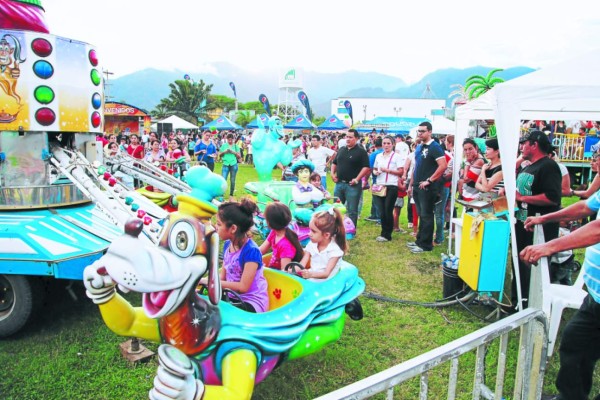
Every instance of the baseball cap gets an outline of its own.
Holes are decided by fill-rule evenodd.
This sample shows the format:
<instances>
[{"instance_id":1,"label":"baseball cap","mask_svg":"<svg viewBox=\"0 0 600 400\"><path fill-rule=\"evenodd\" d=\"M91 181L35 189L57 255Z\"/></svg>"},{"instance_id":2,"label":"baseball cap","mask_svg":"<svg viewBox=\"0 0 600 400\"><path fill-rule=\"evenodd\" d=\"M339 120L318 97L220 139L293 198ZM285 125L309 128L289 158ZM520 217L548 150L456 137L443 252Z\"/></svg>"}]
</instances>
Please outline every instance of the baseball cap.
<instances>
[{"instance_id":1,"label":"baseball cap","mask_svg":"<svg viewBox=\"0 0 600 400\"><path fill-rule=\"evenodd\" d=\"M540 149L546 153L548 153L552 148L551 144L546 134L538 130L534 130L522 136L518 143L526 142L526 141L538 143Z\"/></svg>"},{"instance_id":2,"label":"baseball cap","mask_svg":"<svg viewBox=\"0 0 600 400\"><path fill-rule=\"evenodd\" d=\"M400 138L404 138L404 134L400 133L396 133L395 136Z\"/></svg>"}]
</instances>

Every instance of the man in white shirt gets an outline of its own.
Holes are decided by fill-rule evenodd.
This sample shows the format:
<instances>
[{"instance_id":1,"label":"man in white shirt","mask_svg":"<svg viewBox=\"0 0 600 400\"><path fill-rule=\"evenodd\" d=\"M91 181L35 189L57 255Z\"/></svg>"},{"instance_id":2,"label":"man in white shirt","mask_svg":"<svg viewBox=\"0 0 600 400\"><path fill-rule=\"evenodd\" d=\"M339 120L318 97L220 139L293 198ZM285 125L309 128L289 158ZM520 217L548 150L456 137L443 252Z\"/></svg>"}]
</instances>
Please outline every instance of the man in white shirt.
<instances>
[{"instance_id":1,"label":"man in white shirt","mask_svg":"<svg viewBox=\"0 0 600 400\"><path fill-rule=\"evenodd\" d=\"M339 135L338 145L338 149L347 145L346 143L345 134L343 133Z\"/></svg>"},{"instance_id":2,"label":"man in white shirt","mask_svg":"<svg viewBox=\"0 0 600 400\"><path fill-rule=\"evenodd\" d=\"M395 137L395 152L400 156L401 164L403 166L410 153L410 149L408 145L408 144L405 143L404 139L404 135L400 133L398 133Z\"/></svg>"},{"instance_id":3,"label":"man in white shirt","mask_svg":"<svg viewBox=\"0 0 600 400\"><path fill-rule=\"evenodd\" d=\"M327 191L326 178L326 173L325 169L335 157L336 153L335 151L329 148L325 147L321 145L321 139L319 135L313 135L311 138L311 147L307 153L307 157L315 166L315 171L321 176L322 186Z\"/></svg>"}]
</instances>

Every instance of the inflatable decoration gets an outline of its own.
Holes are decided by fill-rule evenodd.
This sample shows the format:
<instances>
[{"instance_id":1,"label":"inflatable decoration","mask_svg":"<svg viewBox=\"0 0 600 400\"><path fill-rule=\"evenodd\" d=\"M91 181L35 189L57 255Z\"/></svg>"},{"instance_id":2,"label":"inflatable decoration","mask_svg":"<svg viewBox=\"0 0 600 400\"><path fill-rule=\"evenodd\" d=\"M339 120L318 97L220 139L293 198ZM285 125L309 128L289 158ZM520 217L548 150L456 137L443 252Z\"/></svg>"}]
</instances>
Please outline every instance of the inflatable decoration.
<instances>
[{"instance_id":1,"label":"inflatable decoration","mask_svg":"<svg viewBox=\"0 0 600 400\"><path fill-rule=\"evenodd\" d=\"M283 126L279 117L275 116L270 118L268 122L268 130L261 126L262 122L259 122L259 129L255 130L251 140L255 167L258 173L259 182L267 182L272 180L272 172L279 161L284 165L288 165L292 159L292 147L287 145L282 139L283 135Z\"/></svg>"},{"instance_id":2,"label":"inflatable decoration","mask_svg":"<svg viewBox=\"0 0 600 400\"><path fill-rule=\"evenodd\" d=\"M150 399L202 399L207 400L250 399L255 385L267 377L281 362L312 354L340 337L347 312L353 319L362 319L362 310L356 298L364 291L364 284L355 267L345 262L338 273L326 283L312 282L284 272L266 269L264 273L269 285L269 311L257 314L244 311L221 299L218 265L219 239L209 220L217 210L207 199L222 190L217 179L212 181L191 179L192 193L178 196L179 210L167 216L159 246L146 246L136 238L140 231L139 222L133 222L126 227L126 235L112 243L104 256L85 269L84 280L88 296L98 305L106 325L118 335L133 336L162 343L158 350L159 364ZM134 308L116 292L117 286L121 291L142 293L142 307ZM197 283L208 272L207 296L198 294Z\"/></svg>"}]
</instances>

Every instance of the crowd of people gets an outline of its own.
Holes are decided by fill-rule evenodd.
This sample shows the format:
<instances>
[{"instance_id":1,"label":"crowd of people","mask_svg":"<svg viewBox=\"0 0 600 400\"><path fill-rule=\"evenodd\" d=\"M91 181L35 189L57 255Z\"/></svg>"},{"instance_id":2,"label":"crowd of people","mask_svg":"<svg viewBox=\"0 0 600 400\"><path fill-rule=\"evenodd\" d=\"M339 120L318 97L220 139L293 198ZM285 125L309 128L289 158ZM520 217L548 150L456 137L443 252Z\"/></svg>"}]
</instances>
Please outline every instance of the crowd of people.
<instances>
[{"instance_id":1,"label":"crowd of people","mask_svg":"<svg viewBox=\"0 0 600 400\"><path fill-rule=\"evenodd\" d=\"M367 221L381 225L376 242L390 242L394 233L412 235L415 240L406 239L406 245L413 254L424 253L443 243L448 233L454 164L460 163L460 173L456 182L457 197L465 202L504 196L506 191L498 140L494 138L484 140L468 138L462 142L463 160L454 160L454 135L434 139L430 122L421 122L416 137L374 131L362 136L354 128L342 133L330 132L308 135L285 136L284 140L294 150L290 165L279 165L282 180L298 181L299 169L306 168L311 184L328 199L332 197L327 187L328 174L334 184L333 197L345 205L348 216L357 227L365 193L372 195L372 204ZM589 394L594 365L600 354L595 349L600 329L600 270L598 220L591 222L575 234L559 237L559 224L595 215L600 205L599 150L594 148L591 168L597 174L587 188L573 190L566 167L559 162L559 146L553 146L552 133L570 133L562 120L548 124L543 121L528 121L520 142L516 173L516 244L520 257L517 276L512 279L511 301L514 306L508 312L518 310L516 282L520 282L523 309L527 306L531 265L541 258L562 250L589 246L583 267L589 294L581 308L566 328L560 349L561 363L557 384L560 393L556 399L582 399ZM264 216L271 233L260 247L247 236L257 209L255 204L245 199L221 204L217 215L216 230L225 244L224 267L221 274L222 286L239 291L243 302L238 306L250 312L265 312L269 307L262 267L282 269L291 262L312 266L309 270L292 271L307 279L324 281L335 275L339 262L348 249L342 216L336 208L310 214L310 243L303 249L297 236L289 227L293 215L288 206L278 202L267 205ZM156 162L172 162L181 158L203 164L213 170L216 161L222 161L222 175L230 180L229 194L233 197L238 163L252 164L251 133L221 132L216 134L208 131L199 134L175 132L159 136L153 132L140 136L133 134L123 138L113 135L98 138L103 144L105 156L111 157L123 151L135 158ZM546 244L533 246L532 226L543 223ZM598 123L581 124L581 135L591 136L597 131ZM563 196L577 196L583 200L561 211ZM403 207L406 211L408 233L403 229L400 218ZM262 254L273 252L268 266L262 266ZM551 280L557 281L557 271L551 267Z\"/></svg>"}]
</instances>

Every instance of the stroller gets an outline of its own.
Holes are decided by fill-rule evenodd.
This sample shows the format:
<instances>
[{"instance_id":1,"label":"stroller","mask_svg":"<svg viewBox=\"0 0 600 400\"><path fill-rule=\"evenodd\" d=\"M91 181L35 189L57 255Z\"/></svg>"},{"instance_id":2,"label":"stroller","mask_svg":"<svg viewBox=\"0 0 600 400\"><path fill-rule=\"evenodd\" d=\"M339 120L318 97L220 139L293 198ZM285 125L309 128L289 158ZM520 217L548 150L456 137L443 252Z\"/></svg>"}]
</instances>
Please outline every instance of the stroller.
<instances>
[{"instance_id":1,"label":"stroller","mask_svg":"<svg viewBox=\"0 0 600 400\"><path fill-rule=\"evenodd\" d=\"M551 283L573 286L572 274L581 270L581 265L575 258L575 256L572 250L565 251L553 254L550 260L550 275ZM571 230L560 226L559 231L559 237L565 236L571 233Z\"/></svg>"}]
</instances>

